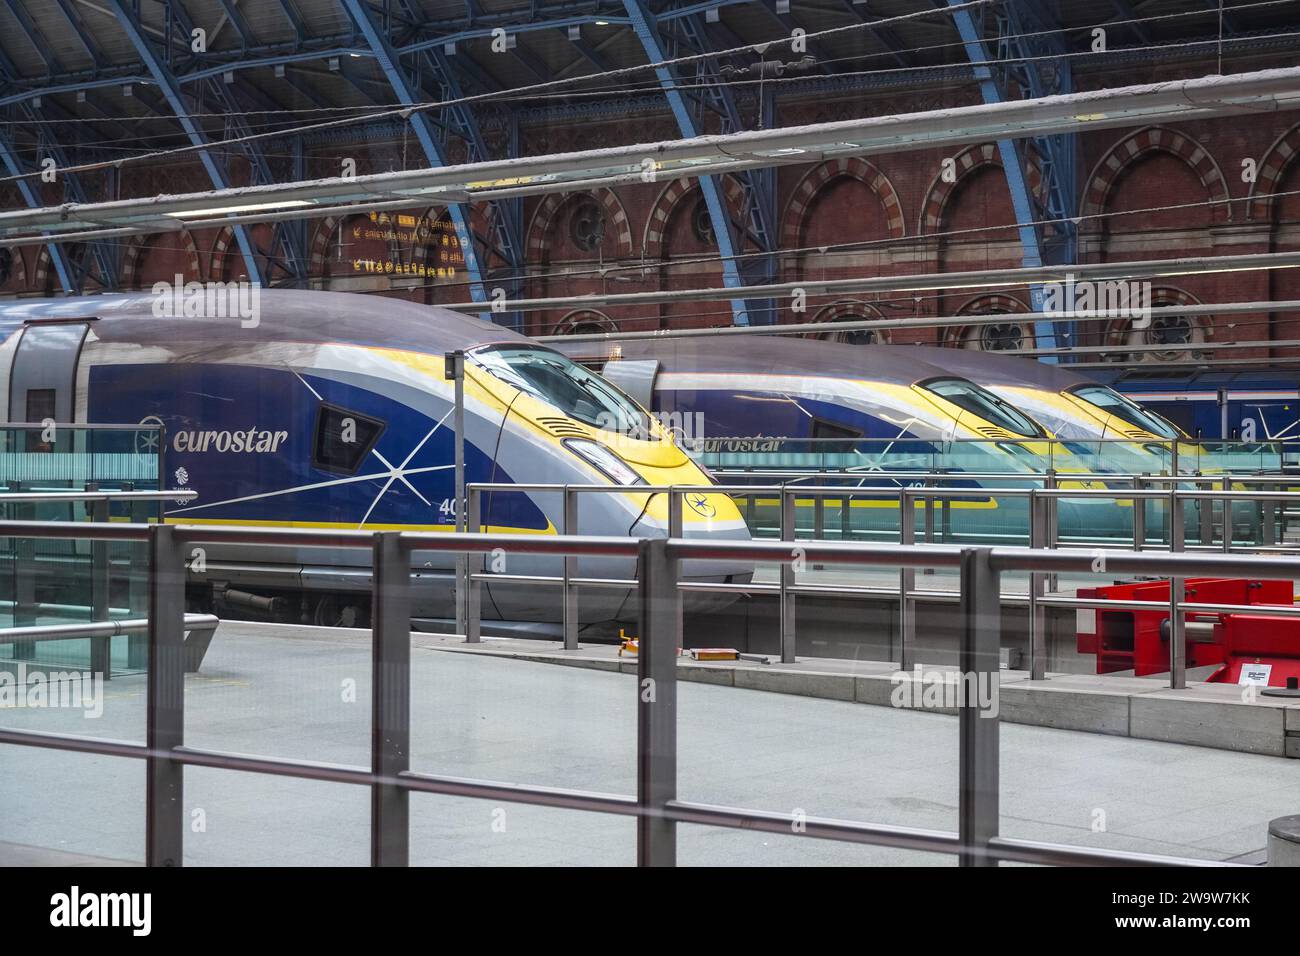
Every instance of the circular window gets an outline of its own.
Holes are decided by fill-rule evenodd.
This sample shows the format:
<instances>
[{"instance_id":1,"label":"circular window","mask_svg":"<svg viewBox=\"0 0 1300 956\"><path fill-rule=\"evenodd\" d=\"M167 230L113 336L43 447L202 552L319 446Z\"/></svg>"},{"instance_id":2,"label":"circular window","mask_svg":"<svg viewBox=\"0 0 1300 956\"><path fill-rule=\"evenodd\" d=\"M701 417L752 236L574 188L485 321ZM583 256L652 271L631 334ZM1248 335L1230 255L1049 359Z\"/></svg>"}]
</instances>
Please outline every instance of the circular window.
<instances>
[{"instance_id":1,"label":"circular window","mask_svg":"<svg viewBox=\"0 0 1300 956\"><path fill-rule=\"evenodd\" d=\"M1189 318L1185 316L1162 316L1152 318L1147 335L1149 344L1156 345L1184 346L1192 342L1194 335L1193 327Z\"/></svg>"},{"instance_id":2,"label":"circular window","mask_svg":"<svg viewBox=\"0 0 1300 956\"><path fill-rule=\"evenodd\" d=\"M1024 325L1014 322L1008 322L984 325L979 327L978 336L979 346L982 351L998 351L1017 350L1024 347Z\"/></svg>"},{"instance_id":3,"label":"circular window","mask_svg":"<svg viewBox=\"0 0 1300 956\"><path fill-rule=\"evenodd\" d=\"M705 243L713 243L715 239L712 220L705 200L700 197L693 208L691 221L693 233L698 240Z\"/></svg>"},{"instance_id":4,"label":"circular window","mask_svg":"<svg viewBox=\"0 0 1300 956\"><path fill-rule=\"evenodd\" d=\"M594 199L588 197L577 202L569 221L570 237L577 247L586 251L594 251L602 245L605 236L606 216L604 206Z\"/></svg>"},{"instance_id":5,"label":"circular window","mask_svg":"<svg viewBox=\"0 0 1300 956\"><path fill-rule=\"evenodd\" d=\"M855 345L865 345L884 344L888 343L888 337L883 331L871 329L852 329L850 330L825 332L820 335L820 339ZM836 316L834 321L851 322L858 322L869 321L869 316L849 313Z\"/></svg>"}]
</instances>

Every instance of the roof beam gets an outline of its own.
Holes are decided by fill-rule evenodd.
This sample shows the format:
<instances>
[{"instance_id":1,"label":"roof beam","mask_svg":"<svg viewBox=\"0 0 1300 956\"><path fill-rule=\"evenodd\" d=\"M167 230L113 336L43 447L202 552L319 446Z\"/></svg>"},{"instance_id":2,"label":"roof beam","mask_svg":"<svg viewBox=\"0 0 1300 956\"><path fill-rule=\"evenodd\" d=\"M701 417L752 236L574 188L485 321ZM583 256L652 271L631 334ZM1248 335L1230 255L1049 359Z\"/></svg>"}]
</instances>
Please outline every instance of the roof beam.
<instances>
[{"instance_id":1,"label":"roof beam","mask_svg":"<svg viewBox=\"0 0 1300 956\"><path fill-rule=\"evenodd\" d=\"M374 54L399 101L407 105L417 103L420 99L400 67L397 53L388 42L387 33L375 20L372 12L364 0L339 0L359 28ZM475 301L487 301L487 294L484 284L484 271L474 245L469 206L466 202L449 204L449 209L465 261L466 270L470 280L471 296ZM448 165L433 128L425 112L410 113L409 122L425 154L430 167L440 167Z\"/></svg>"},{"instance_id":2,"label":"roof beam","mask_svg":"<svg viewBox=\"0 0 1300 956\"><path fill-rule=\"evenodd\" d=\"M744 286L727 206L717 177L707 175L699 177L700 188L705 200L721 260L724 286L738 290ZM701 135L689 105L670 67L658 66L654 70L683 138L691 139ZM650 62L661 63L667 59L654 19L641 0L622 0L636 34ZM734 325L750 325L749 309L744 297L731 298Z\"/></svg>"},{"instance_id":3,"label":"roof beam","mask_svg":"<svg viewBox=\"0 0 1300 956\"><path fill-rule=\"evenodd\" d=\"M195 147L208 144L207 135L189 115L189 108L185 102L176 78L158 55L145 35L139 21L127 8L123 0L107 0L123 30L150 72L189 140ZM263 280L251 239L245 227L236 225L233 229L235 238L244 260L249 281L260 285ZM215 189L229 189L228 178L209 150L204 149L200 154L201 160Z\"/></svg>"}]
</instances>

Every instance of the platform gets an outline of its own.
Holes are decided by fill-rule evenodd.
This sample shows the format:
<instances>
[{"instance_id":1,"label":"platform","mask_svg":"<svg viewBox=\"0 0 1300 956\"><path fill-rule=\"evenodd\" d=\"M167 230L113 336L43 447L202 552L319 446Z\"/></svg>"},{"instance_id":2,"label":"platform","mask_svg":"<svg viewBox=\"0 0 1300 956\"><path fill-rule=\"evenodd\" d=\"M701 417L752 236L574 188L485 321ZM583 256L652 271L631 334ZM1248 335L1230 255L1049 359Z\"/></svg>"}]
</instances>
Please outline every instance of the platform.
<instances>
[{"instance_id":1,"label":"platform","mask_svg":"<svg viewBox=\"0 0 1300 956\"><path fill-rule=\"evenodd\" d=\"M1222 723L1236 709L1197 687L1181 696L1153 688L1123 696L1111 678L1062 677L1033 692L1058 700L1061 723L1083 726L1082 714L1125 708L1129 735L1015 723L1026 711L1017 674L1009 674L1003 695L1001 831L1014 837L1207 859L1261 862L1269 819L1300 811L1300 761L1283 759L1261 745L1255 753L1216 749L1157 738L1162 708L1166 727L1184 722L1168 708L1205 707L1198 734ZM681 665L679 791L687 799L921 827L957 827L957 720L949 715L860 704L888 685L888 666L840 661L793 665ZM566 654L494 640L472 649L438 636L413 636L412 766L449 774L630 794L635 782L635 683L609 647ZM187 744L364 766L368 758L370 632L224 622L200 674L187 676ZM364 865L368 859L368 790L360 787L192 768L186 772L186 864ZM144 773L139 761L0 746L0 863L31 862L42 848L82 858L139 861L142 855ZM412 798L411 855L413 864L632 864L635 844L632 819L415 794ZM949 857L764 834L681 825L678 857L683 864L951 864ZM92 722L71 711L8 711L0 715L6 726L139 740L144 728L144 677L127 676L112 682L103 718ZM1282 721L1295 712L1270 704L1256 708ZM544 660L581 666L542 666Z\"/></svg>"}]
</instances>

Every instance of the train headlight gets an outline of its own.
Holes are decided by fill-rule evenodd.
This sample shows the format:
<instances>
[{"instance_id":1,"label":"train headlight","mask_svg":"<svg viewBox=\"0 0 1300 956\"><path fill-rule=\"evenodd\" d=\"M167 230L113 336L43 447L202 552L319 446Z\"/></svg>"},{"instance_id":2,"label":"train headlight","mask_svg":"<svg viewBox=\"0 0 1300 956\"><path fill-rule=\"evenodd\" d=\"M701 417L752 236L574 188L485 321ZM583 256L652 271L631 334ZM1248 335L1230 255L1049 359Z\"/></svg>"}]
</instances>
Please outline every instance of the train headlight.
<instances>
[{"instance_id":1,"label":"train headlight","mask_svg":"<svg viewBox=\"0 0 1300 956\"><path fill-rule=\"evenodd\" d=\"M616 483L623 485L646 484L645 480L621 458L609 448L598 442L586 439L569 438L562 442L566 447L595 467Z\"/></svg>"}]
</instances>

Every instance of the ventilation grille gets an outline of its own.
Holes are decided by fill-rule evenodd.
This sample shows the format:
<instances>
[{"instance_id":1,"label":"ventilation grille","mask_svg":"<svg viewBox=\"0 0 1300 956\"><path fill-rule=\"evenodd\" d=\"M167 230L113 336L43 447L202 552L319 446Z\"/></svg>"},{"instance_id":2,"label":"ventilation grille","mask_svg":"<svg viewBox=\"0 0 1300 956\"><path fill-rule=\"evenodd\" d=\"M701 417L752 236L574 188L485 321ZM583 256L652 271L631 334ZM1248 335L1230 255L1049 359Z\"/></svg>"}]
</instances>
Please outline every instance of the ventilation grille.
<instances>
[{"instance_id":1,"label":"ventilation grille","mask_svg":"<svg viewBox=\"0 0 1300 956\"><path fill-rule=\"evenodd\" d=\"M1146 431L1137 429L1120 429L1127 437L1139 440L1148 440L1150 436Z\"/></svg>"},{"instance_id":2,"label":"ventilation grille","mask_svg":"<svg viewBox=\"0 0 1300 956\"><path fill-rule=\"evenodd\" d=\"M994 427L981 427L976 430L985 436L996 440L1011 441L1021 440L1023 436L1016 436L1005 430Z\"/></svg>"},{"instance_id":3,"label":"ventilation grille","mask_svg":"<svg viewBox=\"0 0 1300 956\"><path fill-rule=\"evenodd\" d=\"M537 420L553 434L560 437L591 437L589 430L567 418L557 417L544 417Z\"/></svg>"}]
</instances>

